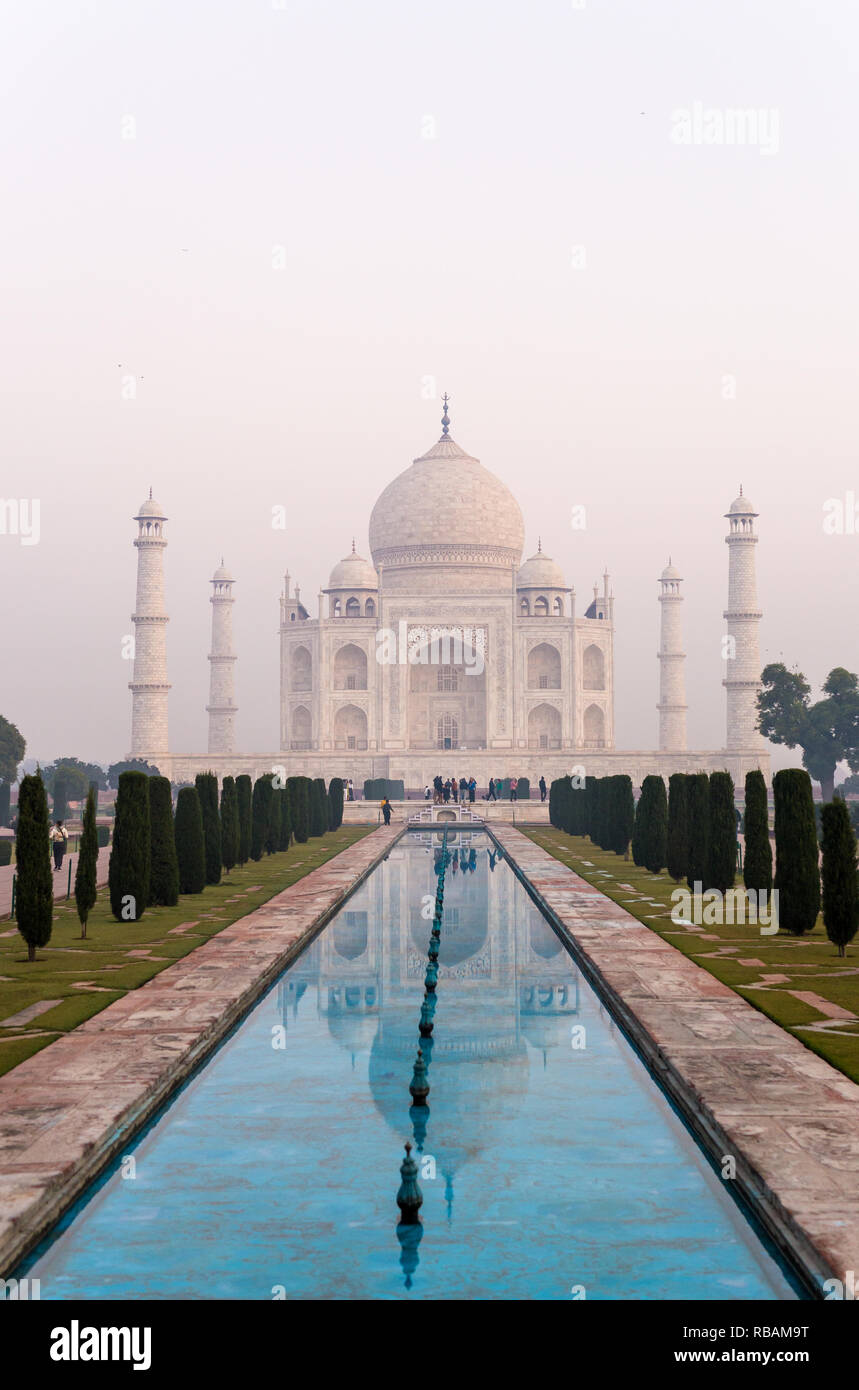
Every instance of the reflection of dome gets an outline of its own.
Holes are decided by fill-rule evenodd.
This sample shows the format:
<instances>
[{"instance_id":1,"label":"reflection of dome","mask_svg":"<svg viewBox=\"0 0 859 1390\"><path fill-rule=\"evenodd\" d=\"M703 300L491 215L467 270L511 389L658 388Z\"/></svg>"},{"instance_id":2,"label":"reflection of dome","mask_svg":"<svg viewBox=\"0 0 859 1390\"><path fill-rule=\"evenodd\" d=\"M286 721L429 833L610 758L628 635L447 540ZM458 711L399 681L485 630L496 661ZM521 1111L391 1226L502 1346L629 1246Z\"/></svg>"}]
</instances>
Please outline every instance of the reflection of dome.
<instances>
[{"instance_id":1,"label":"reflection of dome","mask_svg":"<svg viewBox=\"0 0 859 1390\"><path fill-rule=\"evenodd\" d=\"M550 959L563 950L562 942L546 920L541 916L535 916L529 918L529 939L532 950L543 959Z\"/></svg>"},{"instance_id":2,"label":"reflection of dome","mask_svg":"<svg viewBox=\"0 0 859 1390\"><path fill-rule=\"evenodd\" d=\"M374 590L378 589L378 576L371 563L353 551L352 553L337 563L331 572L328 588L333 589L348 589L352 590L367 589Z\"/></svg>"},{"instance_id":3,"label":"reflection of dome","mask_svg":"<svg viewBox=\"0 0 859 1390\"><path fill-rule=\"evenodd\" d=\"M527 1089L529 1065L527 1049L510 1016L505 1016L505 1028L494 1031L492 1023L482 1014L480 1024L466 1031L450 1019L432 1040L428 1071L430 1088L425 1151L434 1154L441 1172L449 1173L480 1154L497 1136L499 1124L517 1113ZM419 1040L417 1024L420 999L416 994L416 1004L398 1010L395 1019L386 1011L383 1027L373 1042L369 1066L369 1079L375 1105L401 1142L411 1129L408 1088ZM437 1019L441 1018L442 998Z\"/></svg>"},{"instance_id":4,"label":"reflection of dome","mask_svg":"<svg viewBox=\"0 0 859 1390\"><path fill-rule=\"evenodd\" d=\"M368 1014L357 1013L353 1015L328 1012L327 1023L330 1034L345 1050L353 1054L369 1052L373 1044L379 1025L378 1013Z\"/></svg>"},{"instance_id":5,"label":"reflection of dome","mask_svg":"<svg viewBox=\"0 0 859 1390\"><path fill-rule=\"evenodd\" d=\"M384 489L372 510L369 527L370 543L374 564L409 568L438 563L487 566L507 570L520 560L524 538L524 525L519 505L506 485L460 448L446 433L438 442Z\"/></svg>"},{"instance_id":6,"label":"reflection of dome","mask_svg":"<svg viewBox=\"0 0 859 1390\"><path fill-rule=\"evenodd\" d=\"M367 948L368 940L368 931L367 914L361 913L361 920L356 923L349 923L342 917L337 919L332 925L331 932L334 948L338 955L348 960L353 960L363 955Z\"/></svg>"},{"instance_id":7,"label":"reflection of dome","mask_svg":"<svg viewBox=\"0 0 859 1390\"><path fill-rule=\"evenodd\" d=\"M569 1016L551 1014L546 1016L524 1015L521 1021L522 1032L530 1045L541 1052L561 1045L570 1048L570 1021Z\"/></svg>"},{"instance_id":8,"label":"reflection of dome","mask_svg":"<svg viewBox=\"0 0 859 1390\"><path fill-rule=\"evenodd\" d=\"M544 589L567 589L565 577L558 564L540 550L524 562L518 573L516 583L517 589L531 588Z\"/></svg>"},{"instance_id":9,"label":"reflection of dome","mask_svg":"<svg viewBox=\"0 0 859 1390\"><path fill-rule=\"evenodd\" d=\"M446 906L456 906L459 912L459 923L454 926L446 924L443 916L440 940L439 967L453 967L472 957L485 947L488 927L487 919L488 913L486 898L482 898L471 906L460 902L446 902ZM425 955L428 947L432 923L424 920L418 915L412 924L412 941L421 955Z\"/></svg>"}]
</instances>

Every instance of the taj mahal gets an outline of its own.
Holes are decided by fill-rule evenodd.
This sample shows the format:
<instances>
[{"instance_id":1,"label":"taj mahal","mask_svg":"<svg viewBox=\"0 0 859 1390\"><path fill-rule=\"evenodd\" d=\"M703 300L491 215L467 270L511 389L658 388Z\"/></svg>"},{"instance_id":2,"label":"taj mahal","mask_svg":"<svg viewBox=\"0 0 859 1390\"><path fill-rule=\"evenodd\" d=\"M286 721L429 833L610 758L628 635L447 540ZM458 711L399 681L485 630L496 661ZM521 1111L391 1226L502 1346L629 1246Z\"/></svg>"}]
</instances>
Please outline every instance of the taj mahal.
<instances>
[{"instance_id":1,"label":"taj mahal","mask_svg":"<svg viewBox=\"0 0 859 1390\"><path fill-rule=\"evenodd\" d=\"M438 772L474 775L483 787L491 776L558 777L579 766L595 777L627 771L637 786L648 773L729 770L737 784L754 767L769 777L769 755L756 726L756 696L761 684L755 563L757 512L741 491L727 511L726 745L706 752L687 749L681 572L669 562L659 576L658 747L652 751L616 749L614 714L614 597L607 572L582 613L561 566L539 549L523 562L525 527L520 507L508 487L452 439L446 395L440 438L382 490L369 518L370 560L353 549L333 567L313 617L288 572L280 595L280 730L272 751L241 753L236 747L235 670L232 627L234 577L222 562L211 577L211 638L207 752L172 752L168 737L167 611L163 569L167 516L150 494L137 511L137 582L130 756L149 760L174 782L189 781L200 771L256 777L278 765L292 774L351 777L358 787L369 776L404 780L406 788L423 788Z\"/></svg>"}]
</instances>

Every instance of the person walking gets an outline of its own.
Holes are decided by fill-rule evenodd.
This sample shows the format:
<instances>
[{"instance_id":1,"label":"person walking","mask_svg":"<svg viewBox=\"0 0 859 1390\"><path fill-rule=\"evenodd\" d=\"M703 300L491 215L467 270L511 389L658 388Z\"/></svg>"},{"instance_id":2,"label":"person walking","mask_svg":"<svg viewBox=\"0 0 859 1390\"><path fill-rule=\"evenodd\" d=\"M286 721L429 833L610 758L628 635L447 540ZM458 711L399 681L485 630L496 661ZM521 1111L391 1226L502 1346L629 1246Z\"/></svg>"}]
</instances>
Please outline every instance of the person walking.
<instances>
[{"instance_id":1,"label":"person walking","mask_svg":"<svg viewBox=\"0 0 859 1390\"><path fill-rule=\"evenodd\" d=\"M469 802L473 804L475 802L477 785L475 777L472 776L468 783Z\"/></svg>"},{"instance_id":2,"label":"person walking","mask_svg":"<svg viewBox=\"0 0 859 1390\"><path fill-rule=\"evenodd\" d=\"M68 836L62 820L57 820L50 832L50 839L52 844L55 873L61 869L68 840Z\"/></svg>"},{"instance_id":3,"label":"person walking","mask_svg":"<svg viewBox=\"0 0 859 1390\"><path fill-rule=\"evenodd\" d=\"M488 786L487 801L496 801L496 791L494 778L490 777Z\"/></svg>"},{"instance_id":4,"label":"person walking","mask_svg":"<svg viewBox=\"0 0 859 1390\"><path fill-rule=\"evenodd\" d=\"M515 777L510 778L510 798L511 802L516 802L517 796L518 779Z\"/></svg>"},{"instance_id":5,"label":"person walking","mask_svg":"<svg viewBox=\"0 0 859 1390\"><path fill-rule=\"evenodd\" d=\"M540 798L543 803L546 798L547 788L544 776L541 775L539 782Z\"/></svg>"},{"instance_id":6,"label":"person walking","mask_svg":"<svg viewBox=\"0 0 859 1390\"><path fill-rule=\"evenodd\" d=\"M391 822L391 815L392 809L391 804L387 797L382 799L381 806L385 826L389 826Z\"/></svg>"}]
</instances>

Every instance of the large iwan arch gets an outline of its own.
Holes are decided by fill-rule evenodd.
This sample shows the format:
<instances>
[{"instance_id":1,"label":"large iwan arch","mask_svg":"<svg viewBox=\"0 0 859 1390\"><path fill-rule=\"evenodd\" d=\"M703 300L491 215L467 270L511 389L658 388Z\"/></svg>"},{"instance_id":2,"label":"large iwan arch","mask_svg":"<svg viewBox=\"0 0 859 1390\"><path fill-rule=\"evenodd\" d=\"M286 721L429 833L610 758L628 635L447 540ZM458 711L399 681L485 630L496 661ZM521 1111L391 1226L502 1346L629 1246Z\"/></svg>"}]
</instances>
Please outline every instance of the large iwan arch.
<instances>
[{"instance_id":1,"label":"large iwan arch","mask_svg":"<svg viewBox=\"0 0 859 1390\"><path fill-rule=\"evenodd\" d=\"M528 652L527 665L527 684L529 689L560 689L562 684L561 675L561 657L558 648L548 643L541 643Z\"/></svg>"},{"instance_id":2,"label":"large iwan arch","mask_svg":"<svg viewBox=\"0 0 859 1390\"><path fill-rule=\"evenodd\" d=\"M312 687L312 658L309 649L304 646L297 646L292 650L290 671L291 677L291 689L295 691L310 691Z\"/></svg>"},{"instance_id":3,"label":"large iwan arch","mask_svg":"<svg viewBox=\"0 0 859 1390\"><path fill-rule=\"evenodd\" d=\"M583 738L586 746L603 746L605 741L605 717L603 709L595 704L591 704L584 710L583 729Z\"/></svg>"},{"instance_id":4,"label":"large iwan arch","mask_svg":"<svg viewBox=\"0 0 859 1390\"><path fill-rule=\"evenodd\" d=\"M333 665L334 690L352 689L367 690L367 657L365 652L353 643L342 647L336 652Z\"/></svg>"},{"instance_id":5,"label":"large iwan arch","mask_svg":"<svg viewBox=\"0 0 859 1390\"><path fill-rule=\"evenodd\" d=\"M561 747L561 713L556 707L543 703L530 710L528 718L528 747L546 749Z\"/></svg>"},{"instance_id":6,"label":"large iwan arch","mask_svg":"<svg viewBox=\"0 0 859 1390\"><path fill-rule=\"evenodd\" d=\"M367 716L365 711L352 704L347 704L337 710L334 719L334 735L335 749L367 749Z\"/></svg>"},{"instance_id":7,"label":"large iwan arch","mask_svg":"<svg viewBox=\"0 0 859 1390\"><path fill-rule=\"evenodd\" d=\"M601 690L605 688L605 656L603 650L595 644L591 644L584 649L582 666L583 672L583 688Z\"/></svg>"}]
</instances>

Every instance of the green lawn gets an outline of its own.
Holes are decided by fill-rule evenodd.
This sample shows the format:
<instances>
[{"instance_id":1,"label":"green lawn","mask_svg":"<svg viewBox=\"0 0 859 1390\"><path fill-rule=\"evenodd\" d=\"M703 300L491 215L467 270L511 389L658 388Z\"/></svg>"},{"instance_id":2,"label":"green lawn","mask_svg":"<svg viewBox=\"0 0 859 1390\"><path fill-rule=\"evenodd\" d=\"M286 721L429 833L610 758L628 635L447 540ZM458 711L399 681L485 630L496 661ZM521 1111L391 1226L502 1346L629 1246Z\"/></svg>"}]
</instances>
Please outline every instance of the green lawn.
<instances>
[{"instance_id":1,"label":"green lawn","mask_svg":"<svg viewBox=\"0 0 859 1390\"><path fill-rule=\"evenodd\" d=\"M74 898L55 903L53 933L48 947L38 949L36 962L28 964L26 946L12 921L0 920L0 1075L98 1012L130 989L135 989L201 944L370 832L373 826L350 825L245 866L199 894L183 896L175 908L149 908L139 922L117 922L111 914L106 887L99 891L97 903L89 918L86 940L81 940ZM59 1001L27 1024L5 1027L3 1021L34 1004L51 1000ZM173 930L186 923L194 924L181 933Z\"/></svg>"},{"instance_id":2,"label":"green lawn","mask_svg":"<svg viewBox=\"0 0 859 1390\"><path fill-rule=\"evenodd\" d=\"M592 844L586 837L572 837L551 827L522 832L674 946L855 1081L859 1081L859 935L847 949L846 958L840 959L826 936L820 917L812 933L798 938L781 931L774 935L762 935L756 924L712 924L693 931L671 921L671 893L677 886L664 871L658 876ZM796 998L795 991L808 992L857 1016L852 1020L831 1019L811 1002ZM766 975L786 977L759 986ZM633 891L619 887L627 883Z\"/></svg>"}]
</instances>

